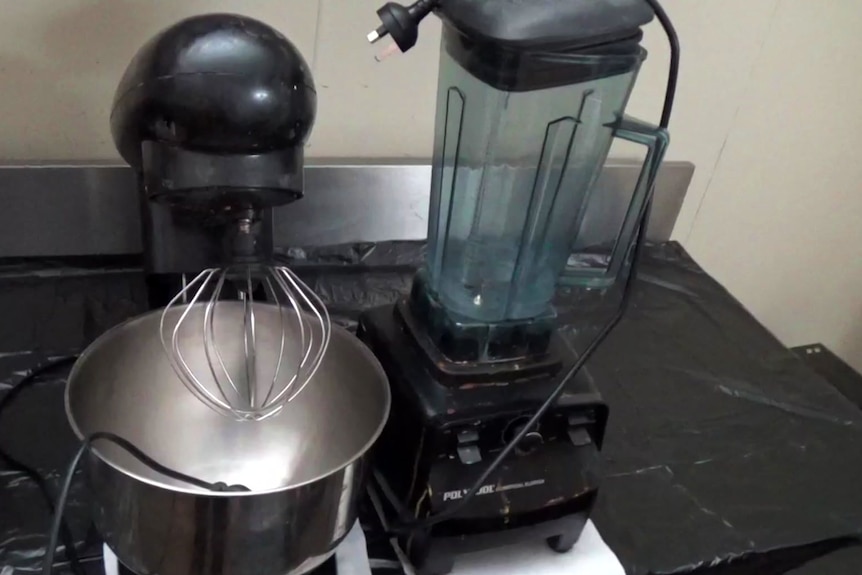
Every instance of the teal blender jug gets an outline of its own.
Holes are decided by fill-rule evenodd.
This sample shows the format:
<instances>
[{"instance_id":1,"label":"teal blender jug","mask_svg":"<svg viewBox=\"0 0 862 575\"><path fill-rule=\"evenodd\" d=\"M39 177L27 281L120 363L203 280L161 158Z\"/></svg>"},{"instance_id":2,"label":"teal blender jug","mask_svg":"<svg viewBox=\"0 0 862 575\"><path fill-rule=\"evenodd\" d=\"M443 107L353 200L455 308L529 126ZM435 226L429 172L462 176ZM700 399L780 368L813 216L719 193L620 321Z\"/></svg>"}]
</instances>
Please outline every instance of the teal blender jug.
<instances>
[{"instance_id":1,"label":"teal blender jug","mask_svg":"<svg viewBox=\"0 0 862 575\"><path fill-rule=\"evenodd\" d=\"M623 115L645 54L638 37L578 39L585 46L572 46L553 39L533 39L530 44L486 46L452 25L444 25L441 51L427 258L427 287L449 312L480 322L519 321L544 315L559 281L590 287L606 287L623 273L641 211L649 197L668 139L665 131ZM592 194L615 137L648 147L641 180L611 217L594 213L601 200Z\"/></svg>"},{"instance_id":2,"label":"teal blender jug","mask_svg":"<svg viewBox=\"0 0 862 575\"><path fill-rule=\"evenodd\" d=\"M540 0L513 2L509 0L440 0L415 3L409 10L389 4L379 11L384 27L400 45L415 40L415 34L401 34L426 10L434 9L443 21L440 57L426 264L415 280L412 307L434 345L453 361L508 361L542 353L553 316L551 301L559 284L585 289L604 289L626 278L635 238L668 142L667 131L624 115L625 109L647 51L640 45L642 25L652 19L652 10L644 0ZM636 186L610 203L594 191L614 139L623 139L646 147L645 160Z\"/></svg>"}]
</instances>

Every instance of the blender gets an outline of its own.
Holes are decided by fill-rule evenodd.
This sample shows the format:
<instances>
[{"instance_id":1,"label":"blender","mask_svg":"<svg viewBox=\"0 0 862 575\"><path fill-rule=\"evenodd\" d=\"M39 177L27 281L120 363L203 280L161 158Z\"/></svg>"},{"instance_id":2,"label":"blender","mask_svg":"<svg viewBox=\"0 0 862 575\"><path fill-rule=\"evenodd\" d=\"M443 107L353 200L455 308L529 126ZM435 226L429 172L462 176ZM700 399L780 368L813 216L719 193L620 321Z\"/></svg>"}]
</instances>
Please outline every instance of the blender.
<instances>
[{"instance_id":1,"label":"blender","mask_svg":"<svg viewBox=\"0 0 862 575\"><path fill-rule=\"evenodd\" d=\"M641 45L642 28L657 14L674 43L672 27L657 3L640 0L535 0L516 2L485 0L420 0L408 8L389 2L378 11L382 24L367 37L372 43L389 34L400 51L407 51L417 42L419 22L432 11L443 21L435 130L427 252L409 295L394 305L371 310L360 319L359 335L379 357L389 378L393 399L392 414L376 449L374 480L382 511L417 570L425 575L450 572L457 554L539 537L563 553L576 543L596 498L600 475L600 453L609 411L583 364L621 316L623 305L583 353L575 352L564 337L552 301L560 283L583 293L602 292L623 284L625 301L655 180L669 139L666 130L623 115L646 52ZM628 140L647 148L640 178L623 203L612 206L593 191L614 139ZM669 85L663 127L669 114L673 85ZM671 78L676 76L676 45Z\"/></svg>"}]
</instances>

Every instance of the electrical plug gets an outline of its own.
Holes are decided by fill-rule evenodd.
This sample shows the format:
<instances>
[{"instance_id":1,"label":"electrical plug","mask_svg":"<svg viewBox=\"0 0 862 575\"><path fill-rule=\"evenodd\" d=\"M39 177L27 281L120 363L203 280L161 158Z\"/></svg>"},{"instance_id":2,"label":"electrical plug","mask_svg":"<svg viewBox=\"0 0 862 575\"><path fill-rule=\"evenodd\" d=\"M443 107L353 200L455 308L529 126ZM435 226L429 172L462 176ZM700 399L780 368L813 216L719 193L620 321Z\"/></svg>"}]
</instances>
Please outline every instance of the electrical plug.
<instances>
[{"instance_id":1,"label":"electrical plug","mask_svg":"<svg viewBox=\"0 0 862 575\"><path fill-rule=\"evenodd\" d=\"M405 52L414 46L418 37L418 24L438 5L440 0L418 0L408 7L394 2L388 2L377 11L381 24L378 28L368 34L367 39L372 44L387 36L391 36L400 51Z\"/></svg>"}]
</instances>

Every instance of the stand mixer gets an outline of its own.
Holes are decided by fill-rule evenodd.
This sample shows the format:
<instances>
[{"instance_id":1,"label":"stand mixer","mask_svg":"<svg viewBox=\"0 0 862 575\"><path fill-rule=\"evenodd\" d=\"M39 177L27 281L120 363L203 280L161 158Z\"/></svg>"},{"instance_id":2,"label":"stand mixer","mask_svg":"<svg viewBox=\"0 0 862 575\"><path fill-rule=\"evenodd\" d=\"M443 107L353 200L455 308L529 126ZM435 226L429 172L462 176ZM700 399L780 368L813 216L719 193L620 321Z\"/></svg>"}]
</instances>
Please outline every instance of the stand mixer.
<instances>
[{"instance_id":1,"label":"stand mixer","mask_svg":"<svg viewBox=\"0 0 862 575\"><path fill-rule=\"evenodd\" d=\"M292 202L303 196L303 145L314 123L316 95L310 71L300 53L280 34L258 21L223 15L195 17L158 35L137 53L117 88L110 124L119 153L139 174L145 235L147 276L151 307L164 307L160 328L163 345L181 382L199 399L220 414L241 420L259 421L277 415L310 381L320 364L329 342L330 320L322 301L290 269L272 260L272 208ZM240 342L224 337L221 300L239 299L243 304L244 336ZM256 329L255 309L264 301L278 307L282 329L270 334ZM191 366L186 359L188 345L206 349L206 366ZM257 347L280 350L264 365ZM202 318L190 312L197 303L206 306ZM173 313L175 306L189 304L184 313Z\"/></svg>"},{"instance_id":2,"label":"stand mixer","mask_svg":"<svg viewBox=\"0 0 862 575\"><path fill-rule=\"evenodd\" d=\"M110 120L116 147L138 176L151 311L112 328L91 343L76 361L65 390L66 414L81 445L66 474L42 569L50 574L64 507L79 463L85 468L94 525L125 573L171 575L278 575L307 573L327 564L356 524L370 450L389 415L390 395L384 372L370 350L348 331L332 324L321 299L272 253L272 209L303 197L303 145L314 121L316 98L310 71L300 53L283 35L264 23L239 15L211 14L184 19L163 30L137 52L118 87Z\"/></svg>"},{"instance_id":3,"label":"stand mixer","mask_svg":"<svg viewBox=\"0 0 862 575\"><path fill-rule=\"evenodd\" d=\"M378 11L382 25L367 36L371 43L390 35L401 52L416 44L418 23L432 11L443 21L426 260L415 278L410 295L395 304L367 312L360 320L359 335L383 362L393 393L393 411L378 445L374 483L390 525L421 575L440 575L451 571L457 554L542 537L558 552L568 551L578 539L595 500L600 480L600 454L609 410L582 364L620 318L622 307L582 354L575 353L563 335L551 301L559 283L588 294L628 283L656 177L668 142L667 131L624 116L624 110L646 52L641 46L642 27L653 19L652 1L541 0L509 3L490 0L421 0L408 8L389 2ZM615 137L645 146L647 153L639 181L623 205L609 206L592 191Z\"/></svg>"}]
</instances>

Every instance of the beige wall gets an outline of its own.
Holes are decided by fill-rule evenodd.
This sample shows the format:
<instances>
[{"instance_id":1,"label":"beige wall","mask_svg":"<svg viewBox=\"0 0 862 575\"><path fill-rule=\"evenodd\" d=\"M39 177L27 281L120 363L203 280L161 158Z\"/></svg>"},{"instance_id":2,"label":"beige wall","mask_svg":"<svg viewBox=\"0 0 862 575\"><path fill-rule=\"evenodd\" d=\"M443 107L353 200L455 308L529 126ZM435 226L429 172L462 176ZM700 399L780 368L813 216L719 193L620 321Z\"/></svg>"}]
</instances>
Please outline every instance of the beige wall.
<instances>
[{"instance_id":1,"label":"beige wall","mask_svg":"<svg viewBox=\"0 0 862 575\"><path fill-rule=\"evenodd\" d=\"M862 370L862 277L862 224L862 194L857 193L862 170L852 138L862 129L858 103L862 97L862 75L857 55L862 54L862 2L855 0L663 0L678 27L684 51L678 105L673 122L670 158L694 161L698 169L674 235L760 319L789 345L821 339ZM282 30L297 44L313 68L319 92L319 115L308 152L317 157L426 157L430 156L439 26L433 18L426 21L418 46L408 55L376 63L363 35L376 24L375 10L383 0L0 0L4 13L0 23L0 149L1 159L116 159L107 127L112 92L129 58L152 33L184 16L209 11L236 11L260 18ZM629 111L645 119L657 119L663 94L667 52L659 26L647 29L646 44L650 53Z\"/></svg>"},{"instance_id":2,"label":"beige wall","mask_svg":"<svg viewBox=\"0 0 862 575\"><path fill-rule=\"evenodd\" d=\"M749 79L745 83L707 191L689 234L680 236L699 261L788 345L821 340L862 372L862 150L858 139L862 131L862 35L862 2L847 0L816 2L808 0L782 0L761 40Z\"/></svg>"}]
</instances>

